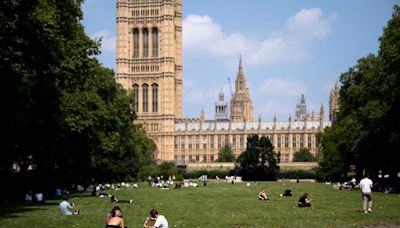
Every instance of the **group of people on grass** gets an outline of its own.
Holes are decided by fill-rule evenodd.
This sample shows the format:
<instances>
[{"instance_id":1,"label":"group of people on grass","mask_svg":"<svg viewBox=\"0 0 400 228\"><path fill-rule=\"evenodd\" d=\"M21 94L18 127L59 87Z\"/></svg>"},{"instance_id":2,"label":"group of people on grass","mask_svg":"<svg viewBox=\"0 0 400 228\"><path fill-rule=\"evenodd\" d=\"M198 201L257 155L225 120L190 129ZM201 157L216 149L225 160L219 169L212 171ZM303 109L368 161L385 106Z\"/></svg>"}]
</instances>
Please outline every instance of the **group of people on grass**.
<instances>
[{"instance_id":1,"label":"group of people on grass","mask_svg":"<svg viewBox=\"0 0 400 228\"><path fill-rule=\"evenodd\" d=\"M122 215L122 211L119 206L114 206L111 211L107 214L105 223L107 228L126 228L123 216ZM159 228L168 228L168 223L166 219L162 214L161 216L155 208L150 211L150 217L146 218L144 223L144 227ZM80 214L80 210L75 208L75 204L68 202L68 195L63 195L63 201L59 205L60 211L62 215L75 215ZM110 199L110 203L132 203L134 200L118 200L113 194ZM148 225L153 222L155 223L152 225Z\"/></svg>"},{"instance_id":2,"label":"group of people on grass","mask_svg":"<svg viewBox=\"0 0 400 228\"><path fill-rule=\"evenodd\" d=\"M111 211L107 214L106 221L106 228L126 228L124 220L122 216L122 211L118 206L114 206ZM149 212L150 216L151 217L147 217L143 225L146 228L168 228L168 222L164 216L159 214L157 210L153 209ZM153 226L149 224L154 222Z\"/></svg>"},{"instance_id":3,"label":"group of people on grass","mask_svg":"<svg viewBox=\"0 0 400 228\"><path fill-rule=\"evenodd\" d=\"M368 174L365 174L363 179L360 181L359 185L358 185L360 189L362 194L363 208L364 213L372 212L372 192L373 182L369 178ZM312 199L308 199L309 194L306 192L299 198L298 203L298 207L312 207L311 203ZM266 194L264 187L258 194L258 199L261 201L268 200L268 198ZM291 196L293 195L291 191L292 190L285 190L285 192L279 196ZM354 177L351 181L354 185L355 187L355 179Z\"/></svg>"},{"instance_id":4,"label":"group of people on grass","mask_svg":"<svg viewBox=\"0 0 400 228\"><path fill-rule=\"evenodd\" d=\"M360 189L362 194L363 208L364 213L372 212L372 190L373 184L368 175L366 174L359 184ZM114 206L111 211L107 214L106 223L106 228L112 228L119 227L124 228L126 227L122 215L122 210L118 206ZM168 223L165 217L159 214L156 209L152 209L149 213L150 213L150 217L146 218L144 224L143 224L145 228L149 227L158 228L168 228ZM60 210L61 214L66 215L72 215L79 214L80 210L75 208L75 204L68 202L68 195L63 195L63 201L59 205ZM298 207L312 207L311 203L312 199L307 198L310 197L306 191L298 200ZM264 187L258 194L258 199L262 201L268 200ZM110 199L111 203L132 203L132 200L118 200L114 195ZM293 194L291 190L286 190L279 196L292 196ZM153 226L149 224L154 222Z\"/></svg>"},{"instance_id":5,"label":"group of people on grass","mask_svg":"<svg viewBox=\"0 0 400 228\"><path fill-rule=\"evenodd\" d=\"M312 199L308 199L308 193L304 193L299 199L298 203L298 207L311 207L311 203ZM261 201L268 200L268 198L266 194L264 187L258 194L258 199ZM283 194L279 195L282 196L292 196L293 194L291 190L285 190Z\"/></svg>"}]
</instances>

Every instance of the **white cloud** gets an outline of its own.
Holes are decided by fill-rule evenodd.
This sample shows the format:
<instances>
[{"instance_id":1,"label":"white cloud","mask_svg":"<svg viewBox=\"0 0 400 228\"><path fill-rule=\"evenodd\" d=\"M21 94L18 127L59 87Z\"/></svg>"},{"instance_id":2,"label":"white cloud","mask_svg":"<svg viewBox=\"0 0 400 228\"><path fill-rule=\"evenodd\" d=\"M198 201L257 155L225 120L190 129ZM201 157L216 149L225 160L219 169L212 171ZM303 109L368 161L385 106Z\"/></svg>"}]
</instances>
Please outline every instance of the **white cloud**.
<instances>
[{"instance_id":1,"label":"white cloud","mask_svg":"<svg viewBox=\"0 0 400 228\"><path fill-rule=\"evenodd\" d=\"M211 17L207 15L188 15L183 22L183 44L185 52L190 53L202 53L220 56L233 56L237 57L238 54L242 53L250 64L257 64L300 61L306 58L310 46L315 39L322 39L330 33L330 26L335 17L333 13L329 18L324 18L322 11L318 8L312 8L301 10L293 16L287 19L285 26L281 30L273 32L271 35L257 39L251 39L238 32L230 34L224 33L220 25L213 21Z\"/></svg>"},{"instance_id":2,"label":"white cloud","mask_svg":"<svg viewBox=\"0 0 400 228\"><path fill-rule=\"evenodd\" d=\"M114 52L116 49L116 40L115 36L112 36L111 33L106 30L99 30L101 31L97 31L92 37L94 39L101 39L101 48L103 52L106 51Z\"/></svg>"},{"instance_id":3,"label":"white cloud","mask_svg":"<svg viewBox=\"0 0 400 228\"><path fill-rule=\"evenodd\" d=\"M306 87L304 83L299 81L287 80L279 78L269 78L261 83L256 91L260 91L263 95L289 98L298 97L303 93L303 95L306 91Z\"/></svg>"}]
</instances>

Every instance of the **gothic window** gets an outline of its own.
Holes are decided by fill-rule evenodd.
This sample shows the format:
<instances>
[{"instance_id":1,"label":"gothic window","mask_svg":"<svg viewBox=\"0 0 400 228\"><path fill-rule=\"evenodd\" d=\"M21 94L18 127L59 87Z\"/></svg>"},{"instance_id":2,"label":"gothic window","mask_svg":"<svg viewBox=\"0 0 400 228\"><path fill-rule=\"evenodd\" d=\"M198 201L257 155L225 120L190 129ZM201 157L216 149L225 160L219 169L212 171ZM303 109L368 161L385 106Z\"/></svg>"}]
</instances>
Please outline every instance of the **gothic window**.
<instances>
[{"instance_id":1,"label":"gothic window","mask_svg":"<svg viewBox=\"0 0 400 228\"><path fill-rule=\"evenodd\" d=\"M222 145L222 135L218 135L218 149L221 149Z\"/></svg>"},{"instance_id":2,"label":"gothic window","mask_svg":"<svg viewBox=\"0 0 400 228\"><path fill-rule=\"evenodd\" d=\"M199 149L200 147L200 137L198 134L196 137L196 149Z\"/></svg>"},{"instance_id":3,"label":"gothic window","mask_svg":"<svg viewBox=\"0 0 400 228\"><path fill-rule=\"evenodd\" d=\"M134 109L136 113L139 112L139 85L135 84L133 86L133 91L134 105Z\"/></svg>"},{"instance_id":4,"label":"gothic window","mask_svg":"<svg viewBox=\"0 0 400 228\"><path fill-rule=\"evenodd\" d=\"M142 92L143 106L142 111L144 112L148 112L148 87L150 87L146 84L143 84L142 87Z\"/></svg>"},{"instance_id":5,"label":"gothic window","mask_svg":"<svg viewBox=\"0 0 400 228\"><path fill-rule=\"evenodd\" d=\"M285 143L284 141L285 145L285 148L288 148L289 142L289 135L287 134L285 134Z\"/></svg>"},{"instance_id":6,"label":"gothic window","mask_svg":"<svg viewBox=\"0 0 400 228\"><path fill-rule=\"evenodd\" d=\"M152 112L158 112L158 86L155 82L153 85L152 83Z\"/></svg>"},{"instance_id":7,"label":"gothic window","mask_svg":"<svg viewBox=\"0 0 400 228\"><path fill-rule=\"evenodd\" d=\"M240 143L239 148L242 149L243 149L244 139L243 135L240 135L239 145Z\"/></svg>"},{"instance_id":8,"label":"gothic window","mask_svg":"<svg viewBox=\"0 0 400 228\"><path fill-rule=\"evenodd\" d=\"M152 31L152 55L153 57L157 57L158 55L158 30L157 28L153 28Z\"/></svg>"},{"instance_id":9,"label":"gothic window","mask_svg":"<svg viewBox=\"0 0 400 228\"><path fill-rule=\"evenodd\" d=\"M134 58L138 58L139 56L139 31L136 27L133 31L133 39L134 37L133 46L134 44L133 51L133 56Z\"/></svg>"},{"instance_id":10,"label":"gothic window","mask_svg":"<svg viewBox=\"0 0 400 228\"><path fill-rule=\"evenodd\" d=\"M303 148L304 146L304 134L301 134L300 137L300 148Z\"/></svg>"},{"instance_id":11,"label":"gothic window","mask_svg":"<svg viewBox=\"0 0 400 228\"><path fill-rule=\"evenodd\" d=\"M233 135L232 138L232 149L236 149L236 135Z\"/></svg>"},{"instance_id":12,"label":"gothic window","mask_svg":"<svg viewBox=\"0 0 400 228\"><path fill-rule=\"evenodd\" d=\"M296 134L293 134L292 136L292 140L293 148L296 148Z\"/></svg>"},{"instance_id":13,"label":"gothic window","mask_svg":"<svg viewBox=\"0 0 400 228\"><path fill-rule=\"evenodd\" d=\"M203 136L203 149L206 149L207 147L207 136Z\"/></svg>"},{"instance_id":14,"label":"gothic window","mask_svg":"<svg viewBox=\"0 0 400 228\"><path fill-rule=\"evenodd\" d=\"M184 150L185 148L185 136L181 136L181 149Z\"/></svg>"},{"instance_id":15,"label":"gothic window","mask_svg":"<svg viewBox=\"0 0 400 228\"><path fill-rule=\"evenodd\" d=\"M210 149L214 149L214 135L210 135Z\"/></svg>"},{"instance_id":16,"label":"gothic window","mask_svg":"<svg viewBox=\"0 0 400 228\"><path fill-rule=\"evenodd\" d=\"M214 161L214 155L211 155L210 158L211 161Z\"/></svg>"},{"instance_id":17,"label":"gothic window","mask_svg":"<svg viewBox=\"0 0 400 228\"><path fill-rule=\"evenodd\" d=\"M174 149L177 149L178 147L178 142L179 144L178 139L178 138L176 135L174 138Z\"/></svg>"},{"instance_id":18,"label":"gothic window","mask_svg":"<svg viewBox=\"0 0 400 228\"><path fill-rule=\"evenodd\" d=\"M192 149L193 141L193 136L189 136L189 149Z\"/></svg>"},{"instance_id":19,"label":"gothic window","mask_svg":"<svg viewBox=\"0 0 400 228\"><path fill-rule=\"evenodd\" d=\"M311 150L312 144L312 138L311 134L308 134L308 148L310 148Z\"/></svg>"},{"instance_id":20,"label":"gothic window","mask_svg":"<svg viewBox=\"0 0 400 228\"><path fill-rule=\"evenodd\" d=\"M149 29L145 28L143 30L143 57L148 57L148 51L149 43L148 30Z\"/></svg>"},{"instance_id":21,"label":"gothic window","mask_svg":"<svg viewBox=\"0 0 400 228\"><path fill-rule=\"evenodd\" d=\"M277 139L278 143L277 141L277 147L280 148L281 148L281 135L279 134L277 135Z\"/></svg>"}]
</instances>

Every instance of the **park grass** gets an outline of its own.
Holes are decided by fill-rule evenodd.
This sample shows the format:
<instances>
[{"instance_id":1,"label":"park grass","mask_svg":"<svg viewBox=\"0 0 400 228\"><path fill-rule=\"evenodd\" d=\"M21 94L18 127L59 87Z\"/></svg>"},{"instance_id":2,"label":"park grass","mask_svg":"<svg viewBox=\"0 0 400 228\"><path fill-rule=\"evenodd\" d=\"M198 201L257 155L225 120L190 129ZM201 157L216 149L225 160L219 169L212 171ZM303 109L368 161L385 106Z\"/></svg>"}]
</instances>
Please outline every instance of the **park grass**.
<instances>
[{"instance_id":1,"label":"park grass","mask_svg":"<svg viewBox=\"0 0 400 228\"><path fill-rule=\"evenodd\" d=\"M179 190L165 190L150 187L145 183L139 183L139 189L128 189L124 188L118 191L108 191L109 194L114 194L120 199L134 199L134 204L119 204L123 212L127 227L143 227L143 223L151 208L155 208L167 218L170 227L323 227L356 227L373 226L389 224L400 224L400 194L386 194L377 192L373 194L373 213L364 214L361 208L361 197L359 191L333 190L329 184L313 183L262 182L257 186L247 187L245 183L216 183L210 182L206 187L190 188L183 188ZM0 227L104 227L105 216L114 205L110 204L109 198L91 197L88 192L70 196L70 202L74 202L81 211L81 215L67 216L61 216L58 207L59 200L48 200L42 205L24 205L23 203L3 202L0 211ZM313 200L313 208L297 208L297 201L300 195L307 191ZM259 201L256 196L261 188L265 188L270 201ZM294 197L282 197L278 196L286 189L291 189L294 193Z\"/></svg>"}]
</instances>

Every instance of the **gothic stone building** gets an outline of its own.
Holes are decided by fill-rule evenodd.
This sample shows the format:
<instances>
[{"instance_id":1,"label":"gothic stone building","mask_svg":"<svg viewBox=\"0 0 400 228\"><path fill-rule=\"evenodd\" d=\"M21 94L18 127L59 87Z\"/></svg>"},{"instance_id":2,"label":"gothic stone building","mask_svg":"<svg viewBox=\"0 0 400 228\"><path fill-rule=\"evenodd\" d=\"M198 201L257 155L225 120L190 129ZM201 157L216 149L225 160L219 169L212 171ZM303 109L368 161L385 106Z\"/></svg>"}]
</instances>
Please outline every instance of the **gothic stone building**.
<instances>
[{"instance_id":1,"label":"gothic stone building","mask_svg":"<svg viewBox=\"0 0 400 228\"><path fill-rule=\"evenodd\" d=\"M324 120L324 109L322 105L319 115L307 113L305 100L303 94L298 104L294 120L289 116L288 121L277 121L275 117L272 121L253 120L253 107L243 69L241 57L235 84L235 91L230 103L230 113L228 113L228 102L225 102L223 93L219 93L219 99L215 104L215 119L206 121L203 110L198 119L182 119L182 0L116 0L117 15L116 22L117 37L116 58L116 79L125 88L133 92L134 100L134 108L138 117L137 121L143 125L149 137L153 139L156 144L155 159L159 161L173 161L178 164L190 162L212 162L218 159L218 152L226 144L231 145L233 152L237 156L246 149L246 140L249 135L256 134L269 137L273 144L276 152L281 152L281 162L291 162L294 153L301 148L309 148L312 154L316 154L318 150L316 134L331 124Z\"/></svg>"}]
</instances>

